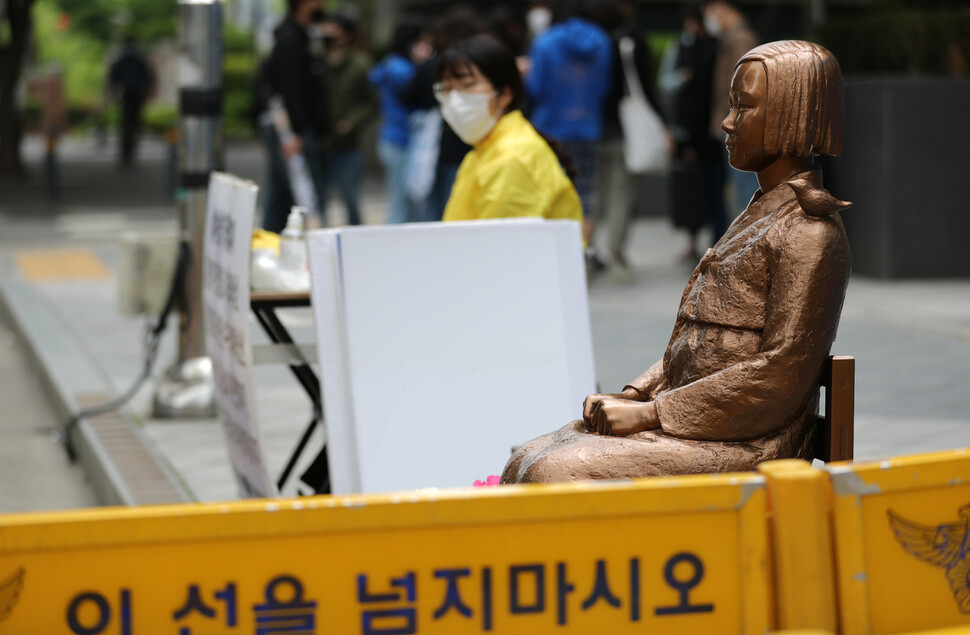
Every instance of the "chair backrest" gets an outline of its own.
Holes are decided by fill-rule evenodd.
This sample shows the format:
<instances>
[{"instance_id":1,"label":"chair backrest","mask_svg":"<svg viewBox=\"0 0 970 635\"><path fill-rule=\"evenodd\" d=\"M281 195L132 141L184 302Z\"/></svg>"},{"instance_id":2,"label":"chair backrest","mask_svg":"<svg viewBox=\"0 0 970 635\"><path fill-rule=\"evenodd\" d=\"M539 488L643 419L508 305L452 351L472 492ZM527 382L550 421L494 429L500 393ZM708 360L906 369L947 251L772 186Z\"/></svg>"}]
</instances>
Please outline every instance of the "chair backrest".
<instances>
[{"instance_id":1,"label":"chair backrest","mask_svg":"<svg viewBox=\"0 0 970 635\"><path fill-rule=\"evenodd\" d=\"M825 410L824 417L819 417L819 425L816 444L816 458L826 462L852 460L853 456L854 426L854 395L855 359L851 356L830 356L822 380L822 385L825 389Z\"/></svg>"}]
</instances>

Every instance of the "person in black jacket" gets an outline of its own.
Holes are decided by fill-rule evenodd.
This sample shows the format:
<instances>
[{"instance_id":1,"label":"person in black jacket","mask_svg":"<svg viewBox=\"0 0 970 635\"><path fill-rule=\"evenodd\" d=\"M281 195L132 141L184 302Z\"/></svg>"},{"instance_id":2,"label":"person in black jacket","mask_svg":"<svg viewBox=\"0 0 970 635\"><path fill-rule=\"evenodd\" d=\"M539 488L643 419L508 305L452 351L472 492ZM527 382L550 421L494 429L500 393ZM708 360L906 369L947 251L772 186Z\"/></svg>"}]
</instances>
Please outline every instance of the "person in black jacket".
<instances>
[{"instance_id":1,"label":"person in black jacket","mask_svg":"<svg viewBox=\"0 0 970 635\"><path fill-rule=\"evenodd\" d=\"M688 246L683 259L693 262L700 258L697 240L700 229L706 224L710 225L713 245L727 229L727 214L722 193L725 168L722 159L722 140L712 137L709 131L711 112L713 76L717 51L717 44L706 31L698 6L689 5L684 9L683 31L677 46L671 75L666 84L670 89L672 99L670 119L676 147L671 174L671 212L674 226L688 230Z\"/></svg>"},{"instance_id":2,"label":"person in black jacket","mask_svg":"<svg viewBox=\"0 0 970 635\"><path fill-rule=\"evenodd\" d=\"M109 72L109 83L112 93L121 104L120 158L122 165L130 165L134 158L141 125L142 110L154 87L154 73L138 47L135 38L129 35L125 37L121 53L111 66Z\"/></svg>"},{"instance_id":3,"label":"person in black jacket","mask_svg":"<svg viewBox=\"0 0 970 635\"><path fill-rule=\"evenodd\" d=\"M346 209L348 225L361 224L360 201L364 170L363 155L360 150L361 129L377 114L377 97L368 80L369 60L353 47L357 36L357 22L346 14L333 14L324 21L322 31L327 71L325 77L330 119L328 126L330 133L326 147L326 161L327 187L337 191ZM326 209L327 201L320 201L321 213Z\"/></svg>"},{"instance_id":4,"label":"person in black jacket","mask_svg":"<svg viewBox=\"0 0 970 635\"><path fill-rule=\"evenodd\" d=\"M325 177L319 138L325 134L328 119L323 79L324 63L311 54L308 29L321 12L321 0L288 0L288 14L274 32L274 47L261 73L272 94L282 98L294 137L283 143L265 112L261 116L261 128L268 155L267 179L264 185L263 214L263 228L279 233L284 227L289 210L294 201L285 162L290 157L302 152L313 181L318 203L323 200L325 189Z\"/></svg>"}]
</instances>

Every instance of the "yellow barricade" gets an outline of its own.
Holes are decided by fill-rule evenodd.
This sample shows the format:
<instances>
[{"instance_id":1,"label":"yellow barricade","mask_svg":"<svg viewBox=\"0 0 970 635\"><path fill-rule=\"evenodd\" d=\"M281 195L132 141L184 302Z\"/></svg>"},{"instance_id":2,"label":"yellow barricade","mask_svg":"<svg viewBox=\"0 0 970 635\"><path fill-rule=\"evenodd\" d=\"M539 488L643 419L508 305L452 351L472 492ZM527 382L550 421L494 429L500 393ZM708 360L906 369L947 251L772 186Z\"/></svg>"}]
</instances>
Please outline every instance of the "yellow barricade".
<instances>
[{"instance_id":1,"label":"yellow barricade","mask_svg":"<svg viewBox=\"0 0 970 635\"><path fill-rule=\"evenodd\" d=\"M316 632L373 635L564 632L763 633L773 628L793 633L970 633L970 451L901 457L880 463L834 464L820 471L799 460L762 464L760 474L683 477L624 482L512 487L351 497L331 497L0 516L0 634L66 633L96 635Z\"/></svg>"},{"instance_id":2,"label":"yellow barricade","mask_svg":"<svg viewBox=\"0 0 970 635\"><path fill-rule=\"evenodd\" d=\"M970 623L970 470L970 452L958 451L902 457L882 462L831 465L829 469L833 499L836 567L840 609L841 632L847 635L903 633L964 625L952 632L963 632Z\"/></svg>"},{"instance_id":3,"label":"yellow barricade","mask_svg":"<svg viewBox=\"0 0 970 635\"><path fill-rule=\"evenodd\" d=\"M615 483L509 487L360 497L333 497L0 516L0 634L24 635L58 633L122 635L303 632L352 634L571 633L766 633L772 626L765 477L754 474L688 477Z\"/></svg>"},{"instance_id":4,"label":"yellow barricade","mask_svg":"<svg viewBox=\"0 0 970 635\"><path fill-rule=\"evenodd\" d=\"M778 460L759 465L759 471L767 476L769 517L771 530L773 581L777 620L775 626L784 629L813 629L817 632L833 632L836 628L836 607L830 522L828 510L829 488L826 474L802 460Z\"/></svg>"}]
</instances>

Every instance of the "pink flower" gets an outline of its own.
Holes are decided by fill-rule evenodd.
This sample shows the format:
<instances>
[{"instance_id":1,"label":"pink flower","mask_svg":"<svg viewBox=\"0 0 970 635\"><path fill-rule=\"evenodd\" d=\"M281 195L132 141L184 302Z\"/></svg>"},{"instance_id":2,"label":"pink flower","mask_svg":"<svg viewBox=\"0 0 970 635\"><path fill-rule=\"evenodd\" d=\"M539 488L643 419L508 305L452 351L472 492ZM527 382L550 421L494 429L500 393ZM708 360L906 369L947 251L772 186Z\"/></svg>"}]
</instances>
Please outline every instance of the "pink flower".
<instances>
[{"instance_id":1,"label":"pink flower","mask_svg":"<svg viewBox=\"0 0 970 635\"><path fill-rule=\"evenodd\" d=\"M473 484L474 487L483 487L496 486L500 484L500 476L496 475L489 475L485 481L475 480Z\"/></svg>"}]
</instances>

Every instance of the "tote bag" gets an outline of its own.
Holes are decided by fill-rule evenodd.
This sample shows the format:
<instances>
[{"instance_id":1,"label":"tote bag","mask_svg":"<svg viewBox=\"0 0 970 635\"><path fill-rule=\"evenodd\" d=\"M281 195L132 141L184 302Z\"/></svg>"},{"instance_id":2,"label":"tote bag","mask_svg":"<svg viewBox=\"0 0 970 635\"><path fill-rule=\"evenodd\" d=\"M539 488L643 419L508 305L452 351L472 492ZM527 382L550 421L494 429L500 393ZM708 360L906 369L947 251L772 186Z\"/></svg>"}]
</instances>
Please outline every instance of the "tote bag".
<instances>
[{"instance_id":1,"label":"tote bag","mask_svg":"<svg viewBox=\"0 0 970 635\"><path fill-rule=\"evenodd\" d=\"M439 107L412 111L408 116L409 138L406 154L405 176L407 193L412 203L419 205L429 196L434 184L441 138L442 122Z\"/></svg>"},{"instance_id":2,"label":"tote bag","mask_svg":"<svg viewBox=\"0 0 970 635\"><path fill-rule=\"evenodd\" d=\"M618 113L623 135L623 151L627 170L633 174L658 173L666 172L669 166L669 157L667 151L665 126L659 116L647 100L636 71L633 55L634 43L631 37L623 37L619 44L620 54L625 78L629 94L620 99Z\"/></svg>"}]
</instances>

